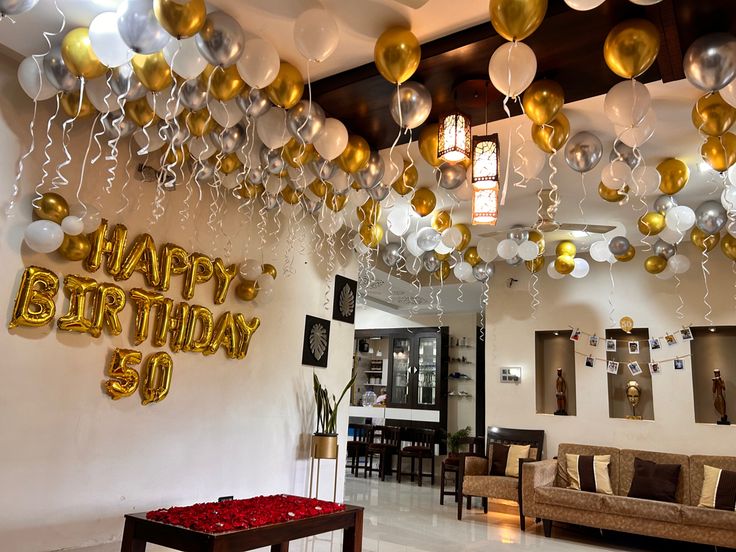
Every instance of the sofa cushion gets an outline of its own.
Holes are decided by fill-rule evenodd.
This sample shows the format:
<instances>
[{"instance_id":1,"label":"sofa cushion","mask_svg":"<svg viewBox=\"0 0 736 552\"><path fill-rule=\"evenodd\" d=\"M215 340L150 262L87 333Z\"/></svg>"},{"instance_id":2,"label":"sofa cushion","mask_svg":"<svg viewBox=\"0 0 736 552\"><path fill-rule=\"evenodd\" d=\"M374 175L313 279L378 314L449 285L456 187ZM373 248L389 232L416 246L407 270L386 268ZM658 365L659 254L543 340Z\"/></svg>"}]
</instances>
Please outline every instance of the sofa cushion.
<instances>
[{"instance_id":1,"label":"sofa cushion","mask_svg":"<svg viewBox=\"0 0 736 552\"><path fill-rule=\"evenodd\" d=\"M679 480L681 464L661 464L636 457L634 463L634 476L627 497L677 503L676 494Z\"/></svg>"},{"instance_id":2,"label":"sofa cushion","mask_svg":"<svg viewBox=\"0 0 736 552\"><path fill-rule=\"evenodd\" d=\"M690 497L689 504L696 506L698 505L702 492L704 473L704 466L706 465L721 469L732 471L736 471L736 456L718 456L694 455L690 457Z\"/></svg>"},{"instance_id":3,"label":"sofa cushion","mask_svg":"<svg viewBox=\"0 0 736 552\"><path fill-rule=\"evenodd\" d=\"M490 471L490 475L517 477L519 476L519 459L525 459L529 458L530 445L510 445L494 443L492 447L492 451Z\"/></svg>"},{"instance_id":4,"label":"sofa cushion","mask_svg":"<svg viewBox=\"0 0 736 552\"><path fill-rule=\"evenodd\" d=\"M691 525L736 531L736 512L732 512L688 506L682 506L682 513L681 522L687 525Z\"/></svg>"},{"instance_id":5,"label":"sofa cushion","mask_svg":"<svg viewBox=\"0 0 736 552\"><path fill-rule=\"evenodd\" d=\"M603 495L596 493L584 492L575 490L556 487L539 487L535 489L535 501L552 506L558 506L591 511L600 511L602 506L602 501Z\"/></svg>"},{"instance_id":6,"label":"sofa cushion","mask_svg":"<svg viewBox=\"0 0 736 552\"><path fill-rule=\"evenodd\" d=\"M566 454L566 461L567 471L571 489L604 494L613 494L609 475L610 455L597 455L593 456L587 455Z\"/></svg>"},{"instance_id":7,"label":"sofa cushion","mask_svg":"<svg viewBox=\"0 0 736 552\"><path fill-rule=\"evenodd\" d=\"M681 505L674 503L670 503L652 500L648 500L611 495L604 495L602 498L602 511L612 514L640 518L643 520L654 520L673 523L679 523L680 519Z\"/></svg>"},{"instance_id":8,"label":"sofa cushion","mask_svg":"<svg viewBox=\"0 0 736 552\"><path fill-rule=\"evenodd\" d=\"M690 504L690 489L689 485L690 471L690 459L687 455L649 451L626 449L620 450L620 459L619 478L620 492L615 493L626 497L629 493L634 476L635 470L635 462L636 458L660 464L680 465L679 479L675 493L676 502L686 504Z\"/></svg>"},{"instance_id":9,"label":"sofa cushion","mask_svg":"<svg viewBox=\"0 0 736 552\"><path fill-rule=\"evenodd\" d=\"M558 446L558 458L557 475L555 481L555 486L567 488L570 484L567 472L566 454L589 455L610 455L611 459L609 467L609 475L611 483L611 487L614 494L619 494L619 457L620 453L619 449L610 447L596 446L563 443Z\"/></svg>"},{"instance_id":10,"label":"sofa cushion","mask_svg":"<svg viewBox=\"0 0 736 552\"><path fill-rule=\"evenodd\" d=\"M736 511L736 472L704 465L704 477L701 495L698 505L700 507L711 508L733 512Z\"/></svg>"},{"instance_id":11,"label":"sofa cushion","mask_svg":"<svg viewBox=\"0 0 736 552\"><path fill-rule=\"evenodd\" d=\"M516 478L502 476L478 475L465 476L463 479L462 492L465 495L472 496L489 497L516 501L518 498L518 490L519 480Z\"/></svg>"}]
</instances>

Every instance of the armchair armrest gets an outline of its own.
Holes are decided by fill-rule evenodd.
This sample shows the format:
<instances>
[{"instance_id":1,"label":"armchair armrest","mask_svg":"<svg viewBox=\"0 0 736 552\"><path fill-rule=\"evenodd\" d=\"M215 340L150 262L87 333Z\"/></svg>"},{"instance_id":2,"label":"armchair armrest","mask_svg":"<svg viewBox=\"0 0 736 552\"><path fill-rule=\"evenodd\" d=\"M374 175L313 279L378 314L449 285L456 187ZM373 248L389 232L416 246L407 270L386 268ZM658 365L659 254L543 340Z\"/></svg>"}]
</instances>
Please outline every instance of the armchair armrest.
<instances>
[{"instance_id":1,"label":"armchair armrest","mask_svg":"<svg viewBox=\"0 0 736 552\"><path fill-rule=\"evenodd\" d=\"M540 487L553 486L555 480L557 468L557 461L553 459L548 460L527 462L523 462L523 470L520 469L521 491L521 495L523 506L523 513L530 517L538 517L535 512L535 488Z\"/></svg>"},{"instance_id":2,"label":"armchair armrest","mask_svg":"<svg viewBox=\"0 0 736 552\"><path fill-rule=\"evenodd\" d=\"M474 456L468 455L463 458L460 463L462 467L461 471L462 475L488 475L489 468L488 463L488 458L481 456Z\"/></svg>"}]
</instances>

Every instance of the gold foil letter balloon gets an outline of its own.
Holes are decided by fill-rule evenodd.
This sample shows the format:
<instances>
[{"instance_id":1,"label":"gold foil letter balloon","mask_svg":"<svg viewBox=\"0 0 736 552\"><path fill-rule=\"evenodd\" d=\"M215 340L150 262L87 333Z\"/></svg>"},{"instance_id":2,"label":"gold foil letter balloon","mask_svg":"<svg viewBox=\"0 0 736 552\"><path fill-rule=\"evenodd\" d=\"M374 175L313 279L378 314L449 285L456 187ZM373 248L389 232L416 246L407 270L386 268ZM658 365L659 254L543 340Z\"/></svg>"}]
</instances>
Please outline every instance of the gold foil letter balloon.
<instances>
[{"instance_id":1,"label":"gold foil letter balloon","mask_svg":"<svg viewBox=\"0 0 736 552\"><path fill-rule=\"evenodd\" d=\"M134 302L136 311L135 320L135 331L134 344L137 345L143 342L147 339L149 334L150 318L151 311L154 306L160 304L163 300L163 295L138 288L134 288L129 291L130 299Z\"/></svg>"},{"instance_id":2,"label":"gold foil letter balloon","mask_svg":"<svg viewBox=\"0 0 736 552\"><path fill-rule=\"evenodd\" d=\"M92 325L92 321L87 315L88 310L87 295L94 294L97 288L97 282L93 279L70 274L65 276L64 281L64 289L69 298L69 307L68 312L57 320L57 326L59 330L66 331L84 333L88 333ZM94 295L92 295L92 302L94 299Z\"/></svg>"},{"instance_id":3,"label":"gold foil letter balloon","mask_svg":"<svg viewBox=\"0 0 736 552\"><path fill-rule=\"evenodd\" d=\"M119 286L109 283L99 283L96 289L95 293L92 322L89 332L93 337L99 337L102 331L103 325L107 328L108 333L113 336L118 335L123 331L117 314L122 310L126 302L126 297L125 293Z\"/></svg>"},{"instance_id":4,"label":"gold foil letter balloon","mask_svg":"<svg viewBox=\"0 0 736 552\"><path fill-rule=\"evenodd\" d=\"M195 352L204 352L210 343L212 339L214 327L214 321L212 313L205 307L198 305L192 305L190 309L186 339L183 348L184 351Z\"/></svg>"},{"instance_id":5,"label":"gold foil letter balloon","mask_svg":"<svg viewBox=\"0 0 736 552\"><path fill-rule=\"evenodd\" d=\"M59 285L58 277L51 271L41 267L31 266L25 270L21 279L8 328L14 328L19 326L38 327L43 326L53 320L56 311L55 300Z\"/></svg>"},{"instance_id":6,"label":"gold foil letter balloon","mask_svg":"<svg viewBox=\"0 0 736 552\"><path fill-rule=\"evenodd\" d=\"M155 288L159 285L160 277L158 256L155 244L153 238L148 234L140 234L132 243L122 263L119 274L115 276L115 280L125 280L129 279L134 271L137 271L144 275L148 285Z\"/></svg>"},{"instance_id":7,"label":"gold foil letter balloon","mask_svg":"<svg viewBox=\"0 0 736 552\"><path fill-rule=\"evenodd\" d=\"M190 256L190 265L185 274L182 296L189 301L194 295L196 285L207 282L212 278L214 271L212 262L210 258L200 253L192 253Z\"/></svg>"},{"instance_id":8,"label":"gold foil letter balloon","mask_svg":"<svg viewBox=\"0 0 736 552\"><path fill-rule=\"evenodd\" d=\"M144 370L144 377L143 384L140 389L143 405L162 401L167 395L170 389L173 367L173 362L169 354L162 351L153 354L147 360Z\"/></svg>"},{"instance_id":9,"label":"gold foil letter balloon","mask_svg":"<svg viewBox=\"0 0 736 552\"><path fill-rule=\"evenodd\" d=\"M176 275L185 274L190 265L189 257L189 253L181 247L171 243L167 243L162 247L160 255L160 279L158 288L162 291L167 291L170 287L170 280L172 275Z\"/></svg>"},{"instance_id":10,"label":"gold foil letter balloon","mask_svg":"<svg viewBox=\"0 0 736 552\"><path fill-rule=\"evenodd\" d=\"M100 225L90 236L90 251L84 262L85 269L90 272L95 272L101 267L103 256L107 257L105 268L107 273L114 277L119 274L124 252L127 236L127 228L123 225L116 225L112 231L112 235L109 239L107 235L108 224L107 220L103 219Z\"/></svg>"},{"instance_id":11,"label":"gold foil letter balloon","mask_svg":"<svg viewBox=\"0 0 736 552\"><path fill-rule=\"evenodd\" d=\"M208 347L202 352L206 355L214 354L221 346L225 348L226 353L229 358L237 358L239 340L239 333L236 326L235 321L231 312L227 311L221 315L216 324L213 336Z\"/></svg>"},{"instance_id":12,"label":"gold foil letter balloon","mask_svg":"<svg viewBox=\"0 0 736 552\"><path fill-rule=\"evenodd\" d=\"M216 280L216 286L214 298L215 305L224 303L233 280L238 273L238 266L234 264L226 266L221 258L217 257L215 260L213 267Z\"/></svg>"},{"instance_id":13,"label":"gold foil letter balloon","mask_svg":"<svg viewBox=\"0 0 736 552\"><path fill-rule=\"evenodd\" d=\"M128 349L120 349L116 348L113 352L110 362L107 369L108 380L103 383L103 389L114 401L132 395L138 387L139 381L139 374L132 366L139 364L142 360L142 356L140 352Z\"/></svg>"},{"instance_id":14,"label":"gold foil letter balloon","mask_svg":"<svg viewBox=\"0 0 736 552\"><path fill-rule=\"evenodd\" d=\"M236 313L234 316L236 325L241 336L238 348L237 358L240 359L244 358L247 354L250 342L252 336L260 326L260 319L256 317L252 318L249 322L242 313Z\"/></svg>"}]
</instances>

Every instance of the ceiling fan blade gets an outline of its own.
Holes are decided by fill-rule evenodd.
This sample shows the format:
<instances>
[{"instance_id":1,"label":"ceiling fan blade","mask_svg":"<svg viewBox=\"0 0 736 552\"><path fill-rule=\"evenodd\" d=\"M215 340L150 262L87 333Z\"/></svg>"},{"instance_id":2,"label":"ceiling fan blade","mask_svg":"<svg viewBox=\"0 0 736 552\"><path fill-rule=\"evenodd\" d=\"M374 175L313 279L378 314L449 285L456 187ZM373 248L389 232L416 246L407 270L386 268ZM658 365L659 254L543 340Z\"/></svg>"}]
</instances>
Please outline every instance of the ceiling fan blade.
<instances>
[{"instance_id":1,"label":"ceiling fan blade","mask_svg":"<svg viewBox=\"0 0 736 552\"><path fill-rule=\"evenodd\" d=\"M600 234L604 234L616 228L615 226L607 225L588 224L572 223L563 223L558 225L559 230L576 231L580 231L590 233Z\"/></svg>"},{"instance_id":2,"label":"ceiling fan blade","mask_svg":"<svg viewBox=\"0 0 736 552\"><path fill-rule=\"evenodd\" d=\"M396 2L407 6L411 8L416 9L423 7L428 1L429 0L395 0Z\"/></svg>"}]
</instances>

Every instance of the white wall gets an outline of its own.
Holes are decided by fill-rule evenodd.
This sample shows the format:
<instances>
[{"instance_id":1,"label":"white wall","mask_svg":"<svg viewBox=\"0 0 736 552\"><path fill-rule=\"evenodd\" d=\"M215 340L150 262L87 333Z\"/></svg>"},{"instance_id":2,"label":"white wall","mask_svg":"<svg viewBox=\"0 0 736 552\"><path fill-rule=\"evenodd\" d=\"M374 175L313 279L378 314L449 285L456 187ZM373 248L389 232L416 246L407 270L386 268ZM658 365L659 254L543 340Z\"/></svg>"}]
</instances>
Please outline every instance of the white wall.
<instances>
[{"instance_id":1,"label":"white wall","mask_svg":"<svg viewBox=\"0 0 736 552\"><path fill-rule=\"evenodd\" d=\"M546 457L555 456L559 442L574 442L687 453L733 454L736 426L727 427L695 423L690 359L685 358L685 370L675 371L671 362L663 363L663 373L653 375L654 421L637 421L609 418L606 369L600 362L593 368L584 367L584 357L576 354L577 415L569 418L535 413L535 350L534 331L539 330L567 330L570 325L603 337L606 328L617 327L620 317L627 315L633 318L636 327L648 327L650 336L661 336L684 325L705 325L704 286L699 253L689 244L679 248L691 258L692 268L682 278L680 292L685 302L685 318L680 321L675 312L680 303L673 280L662 281L644 272L642 252L630 263L617 263L613 268L615 291L613 296L614 324L609 324L609 291L611 287L607 265L593 263L588 277L579 281L569 277L555 282L544 274L539 277L540 304L534 321L531 317L531 298L527 288L529 275L526 271L499 266L492 286L488 314L486 361L487 377L486 421L488 425L517 428L544 429L546 433ZM734 325L735 292L732 268L718 248L710 254L710 303L714 309L711 318L715 324ZM523 367L522 381L519 385L499 383L498 372L500 366L519 365ZM689 354L689 343L682 343L672 347L665 347L653 360ZM506 288L505 281L512 275L520 280L512 289ZM577 350L586 352L591 350L587 342L576 344ZM596 356L605 358L603 345L597 348Z\"/></svg>"},{"instance_id":2,"label":"white wall","mask_svg":"<svg viewBox=\"0 0 736 552\"><path fill-rule=\"evenodd\" d=\"M148 341L134 348L128 334L134 309L128 304L122 313L123 335L96 339L57 331L55 327L6 329L23 267L34 263L49 268L60 276L73 273L113 282L102 270L90 276L79 263L31 252L22 242L22 233L30 219L31 192L40 175L41 154L51 99L39 111L36 152L28 162L16 215L10 220L0 215L0 286L5 306L0 339L2 384L0 388L0 444L0 549L17 552L68 549L94 545L95 550L115 550L122 533L124 513L209 500L225 495L240 497L277 493L307 494L308 436L313 431L312 368L300 365L305 313L331 319L324 307L327 280L320 260L311 254L313 230L297 226L297 249L303 246L307 255L295 257L292 276L285 275L289 215L282 214L282 234L275 252L271 228L263 260L279 268L273 302L262 307L244 303L231 296L223 306L212 305L212 282L198 290L193 300L210 308L216 315L229 309L262 318L245 361L227 359L223 352L207 357L192 353L172 354L174 365L171 392L163 402L143 407L137 396L112 402L99 388L113 347L139 349L145 357L156 350ZM155 185L132 182L127 191L137 209L118 214L124 165L120 166L111 195L103 191L104 167L89 168L83 187L83 198L101 197L103 215L113 222L125 222L132 236L149 231L159 246L170 240L214 256L225 254L226 235L210 233L207 227L209 197L197 207L196 220L187 222L181 230L179 213L185 193L183 187L166 197L166 214L155 226L149 223ZM15 81L16 64L0 57L0 203L8 199L19 152L27 145L32 102L23 95ZM353 326L332 321L328 369L319 371L320 378L336 393L348 379L351 368ZM242 259L250 235L250 254L256 255L257 228L242 224L231 202L224 226L233 243L232 262ZM74 129L70 148L76 161L68 170L70 184L61 192L71 203L79 180L79 162L88 141L88 121ZM332 468L324 462L322 498L331 497ZM126 290L144 284L138 273L130 281L118 283ZM68 302L61 291L57 297L57 317L65 312ZM176 276L168 296L181 301ZM357 270L352 264L338 270L353 279ZM348 415L345 407L339 425L344 438ZM60 148L53 147L53 167L62 160ZM338 497L342 496L343 469L339 469Z\"/></svg>"}]
</instances>

